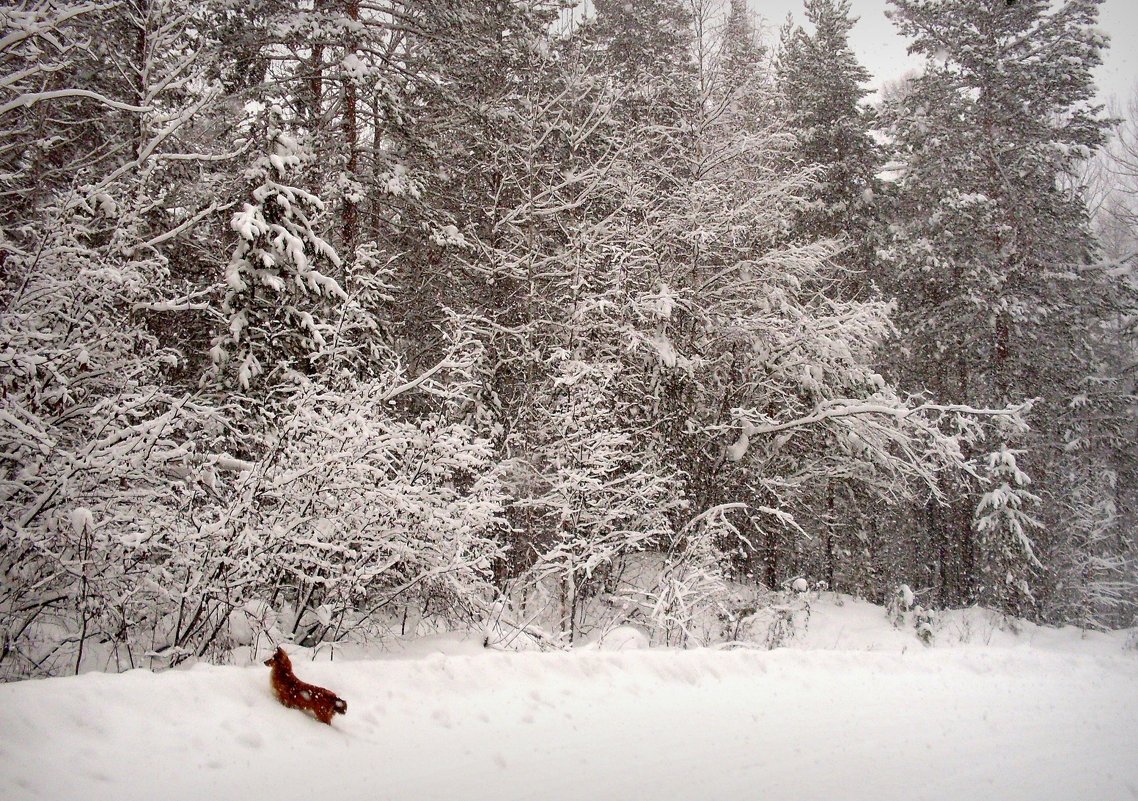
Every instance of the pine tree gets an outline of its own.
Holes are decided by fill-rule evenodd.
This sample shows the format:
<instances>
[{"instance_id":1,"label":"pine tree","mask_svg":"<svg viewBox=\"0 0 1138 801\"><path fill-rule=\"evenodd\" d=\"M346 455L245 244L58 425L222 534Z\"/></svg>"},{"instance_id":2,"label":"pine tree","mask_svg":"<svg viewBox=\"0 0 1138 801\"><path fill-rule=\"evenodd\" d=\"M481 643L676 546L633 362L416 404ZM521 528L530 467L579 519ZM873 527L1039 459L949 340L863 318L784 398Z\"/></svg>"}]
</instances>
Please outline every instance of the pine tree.
<instances>
[{"instance_id":1,"label":"pine tree","mask_svg":"<svg viewBox=\"0 0 1138 801\"><path fill-rule=\"evenodd\" d=\"M619 118L629 126L639 129L646 151L661 156L682 143L684 124L690 124L699 99L693 48L692 12L679 0L648 0L632 3L615 0L599 0L593 4L597 14L578 34L599 57L599 65L620 90Z\"/></svg>"},{"instance_id":2,"label":"pine tree","mask_svg":"<svg viewBox=\"0 0 1138 801\"><path fill-rule=\"evenodd\" d=\"M796 213L789 235L793 241L811 241L818 238L837 239L841 249L833 258L844 269L831 290L841 297L867 300L879 298L877 256L880 239L880 155L869 131L875 123L873 112L865 102L870 74L858 61L848 41L857 19L852 17L848 0L806 0L805 16L813 31L789 23L783 28L775 67L780 105L798 142L794 156L816 171L816 184L807 194L806 202ZM878 599L887 588L874 586L869 579L874 570L874 522L880 515L880 504L852 483L835 478L820 488L817 500L821 570L828 585L866 593Z\"/></svg>"},{"instance_id":3,"label":"pine tree","mask_svg":"<svg viewBox=\"0 0 1138 801\"><path fill-rule=\"evenodd\" d=\"M876 248L878 179L880 159L870 133L875 121L865 102L870 74L858 61L847 39L857 19L850 17L850 0L805 0L806 18L815 30L810 34L802 26L784 29L777 62L779 97L798 142L797 155L804 163L819 169L819 181L805 208L799 213L793 236L806 241L819 237L843 239L846 249L836 258L851 272L842 289L863 298L872 296Z\"/></svg>"},{"instance_id":4,"label":"pine tree","mask_svg":"<svg viewBox=\"0 0 1138 801\"><path fill-rule=\"evenodd\" d=\"M761 42L750 15L748 4L743 0L731 0L727 19L719 52L719 66L717 72L721 76L725 94L737 93L740 88L760 76L767 57L767 51Z\"/></svg>"},{"instance_id":5,"label":"pine tree","mask_svg":"<svg viewBox=\"0 0 1138 801\"><path fill-rule=\"evenodd\" d=\"M1095 29L1099 0L1071 0L1054 9L1044 0L1008 4L998 0L894 0L891 15L902 33L913 38L911 49L930 58L929 67L887 111L900 173L895 185L897 214L886 256L901 334L891 368L904 386L926 389L941 399L993 407L1039 397L1031 416L1033 433L1015 446L1027 450L1018 466L1034 478L1040 497L1061 495L1074 448L1068 446L1076 428L1091 426L1090 439L1103 444L1114 437L1117 383L1104 358L1115 334L1103 325L1124 306L1124 287L1098 264L1081 195L1062 186L1061 179L1104 140L1105 124L1093 103L1092 69L1099 63L1105 40ZM942 603L974 601L980 575L1007 555L976 539L970 500L949 509L929 509ZM1046 586L1051 580L1037 567L1066 535L1057 508L1042 511L1043 528L1034 539L1023 537L1012 585ZM1003 602L1020 612L1019 603L1009 595Z\"/></svg>"}]
</instances>

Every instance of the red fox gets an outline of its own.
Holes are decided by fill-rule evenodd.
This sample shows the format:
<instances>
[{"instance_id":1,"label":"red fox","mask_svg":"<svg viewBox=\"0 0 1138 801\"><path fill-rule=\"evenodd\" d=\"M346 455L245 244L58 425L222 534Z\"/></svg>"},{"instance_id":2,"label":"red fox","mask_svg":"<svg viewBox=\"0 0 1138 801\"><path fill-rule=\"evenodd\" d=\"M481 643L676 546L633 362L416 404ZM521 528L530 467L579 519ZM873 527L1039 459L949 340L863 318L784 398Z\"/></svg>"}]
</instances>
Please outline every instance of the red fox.
<instances>
[{"instance_id":1,"label":"red fox","mask_svg":"<svg viewBox=\"0 0 1138 801\"><path fill-rule=\"evenodd\" d=\"M305 683L297 678L292 671L291 664L288 655L279 646L274 655L263 663L271 668L271 685L275 695L284 707L299 709L310 712L321 722L330 725L334 713L345 714L347 709L346 702L327 689Z\"/></svg>"}]
</instances>

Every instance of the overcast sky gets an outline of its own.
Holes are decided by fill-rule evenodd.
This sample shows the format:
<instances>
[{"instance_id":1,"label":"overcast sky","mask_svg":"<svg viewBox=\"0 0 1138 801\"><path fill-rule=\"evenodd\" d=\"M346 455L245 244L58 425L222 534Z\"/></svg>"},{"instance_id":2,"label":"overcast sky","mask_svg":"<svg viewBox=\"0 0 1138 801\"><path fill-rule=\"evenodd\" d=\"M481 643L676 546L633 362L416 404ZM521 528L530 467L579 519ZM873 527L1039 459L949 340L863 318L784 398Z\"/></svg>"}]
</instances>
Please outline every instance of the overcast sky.
<instances>
[{"instance_id":1,"label":"overcast sky","mask_svg":"<svg viewBox=\"0 0 1138 801\"><path fill-rule=\"evenodd\" d=\"M1105 0L1102 6L1099 27L1111 36L1111 46L1096 77L1103 102L1114 96L1124 104L1129 100L1138 82L1138 59L1134 53L1138 39L1138 0ZM886 0L851 0L852 14L860 18L851 35L851 43L860 60L875 76L875 85L894 79L920 62L906 55L906 41L900 37L884 14L887 5ZM773 37L790 12L797 23L805 22L802 0L749 0L750 6L773 26L769 34Z\"/></svg>"}]
</instances>

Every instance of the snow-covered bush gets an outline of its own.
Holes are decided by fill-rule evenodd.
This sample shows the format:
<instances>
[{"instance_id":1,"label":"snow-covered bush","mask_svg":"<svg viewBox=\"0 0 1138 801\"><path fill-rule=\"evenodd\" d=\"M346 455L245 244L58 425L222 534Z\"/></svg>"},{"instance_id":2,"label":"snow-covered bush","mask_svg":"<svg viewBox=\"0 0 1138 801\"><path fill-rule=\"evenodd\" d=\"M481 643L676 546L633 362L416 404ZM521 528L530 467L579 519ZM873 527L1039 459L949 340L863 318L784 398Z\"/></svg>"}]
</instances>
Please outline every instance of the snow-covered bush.
<instances>
[{"instance_id":1,"label":"snow-covered bush","mask_svg":"<svg viewBox=\"0 0 1138 801\"><path fill-rule=\"evenodd\" d=\"M912 626L918 638L926 645L931 645L933 640L936 617L935 613L918 603L914 591L906 584L900 584L888 597L886 605L886 614L892 626L898 629L906 625Z\"/></svg>"},{"instance_id":2,"label":"snow-covered bush","mask_svg":"<svg viewBox=\"0 0 1138 801\"><path fill-rule=\"evenodd\" d=\"M718 615L721 625L721 641L728 644L737 643L743 646L761 647L769 650L785 646L793 640L805 634L809 624L811 613L810 598L805 594L794 590L772 591L749 587L744 590L737 590L721 601L721 610Z\"/></svg>"},{"instance_id":3,"label":"snow-covered bush","mask_svg":"<svg viewBox=\"0 0 1138 801\"><path fill-rule=\"evenodd\" d=\"M386 400L393 386L371 383L344 394L313 385L297 388L276 412L280 424L270 439L271 451L242 477L223 516L214 521L210 539L221 544L228 594L203 593L196 603L226 611L252 597L265 598L272 607L289 611L279 625L284 635L306 643L375 634L394 605L418 604L433 614L472 620L470 601L489 597L492 564L502 548L504 495L489 471L491 448L467 427L430 414L414 421L392 417Z\"/></svg>"},{"instance_id":4,"label":"snow-covered bush","mask_svg":"<svg viewBox=\"0 0 1138 801\"><path fill-rule=\"evenodd\" d=\"M1125 480L1118 472L1102 464L1093 464L1069 477L1071 489L1063 504L1067 512L1063 536L1051 550L1047 563L1052 566L1053 589L1043 612L1044 620L1069 621L1086 628L1103 630L1133 625L1138 619L1138 539L1127 524L1124 508Z\"/></svg>"},{"instance_id":5,"label":"snow-covered bush","mask_svg":"<svg viewBox=\"0 0 1138 801\"><path fill-rule=\"evenodd\" d=\"M580 361L559 350L552 355L557 363L546 411L546 427L531 438L529 456L524 462L524 473L514 468L512 516L526 525L525 536L534 552L531 565L517 581L521 584L539 584L551 579L560 585L561 631L574 639L581 604L600 590L620 558L649 549L658 549L672 531L671 518L686 506L680 478L660 464L651 450L638 446L630 433L613 424L617 386L615 366Z\"/></svg>"},{"instance_id":6,"label":"snow-covered bush","mask_svg":"<svg viewBox=\"0 0 1138 801\"><path fill-rule=\"evenodd\" d=\"M4 529L0 549L0 627L7 633L2 669L4 676L52 673L89 667L141 665L143 647L129 635L156 624L160 591L149 579L150 566L171 546L183 519L197 515L210 484L232 464L213 452L222 425L218 412L202 399L176 391L166 372L180 364L177 352L163 348L138 311L162 286L155 262L125 258L111 242L114 222L83 207L68 211L61 202L29 251L17 249L7 257L0 331L0 454L0 520Z\"/></svg>"},{"instance_id":7,"label":"snow-covered bush","mask_svg":"<svg viewBox=\"0 0 1138 801\"><path fill-rule=\"evenodd\" d=\"M730 597L731 589L726 573L727 561L718 545L733 528L727 515L729 508L715 507L696 517L662 544L660 567L646 579L641 603L644 609L644 616L651 628L654 640L666 645L706 645L720 638L719 616L723 611L723 600Z\"/></svg>"},{"instance_id":8,"label":"snow-covered bush","mask_svg":"<svg viewBox=\"0 0 1138 801\"><path fill-rule=\"evenodd\" d=\"M906 584L900 584L888 597L886 603L886 614L893 628L900 628L904 623L905 615L915 604L915 596L911 588Z\"/></svg>"},{"instance_id":9,"label":"snow-covered bush","mask_svg":"<svg viewBox=\"0 0 1138 801\"><path fill-rule=\"evenodd\" d=\"M259 419L277 421L238 438L258 458L236 459L221 452L249 399L215 407L191 395L174 395L159 384L164 367L177 361L141 326L128 326L134 301L149 294L139 273L111 268L67 239L41 246L35 259L9 258L7 266L24 279L8 294L0 328L4 405L0 415L2 541L0 545L0 629L4 631L3 675L8 678L73 671L168 665L194 656L214 656L258 633L312 640L345 638L369 629L392 603L418 603L441 615L462 615L472 597L487 595L492 563L502 544L504 496L490 477L491 448L468 427L429 413L411 421L394 416L390 405L401 393L426 386L463 365L457 350L435 372L409 380L395 368L369 383L338 391L300 380ZM275 631L267 611L256 625L232 614L260 603L277 617Z\"/></svg>"}]
</instances>

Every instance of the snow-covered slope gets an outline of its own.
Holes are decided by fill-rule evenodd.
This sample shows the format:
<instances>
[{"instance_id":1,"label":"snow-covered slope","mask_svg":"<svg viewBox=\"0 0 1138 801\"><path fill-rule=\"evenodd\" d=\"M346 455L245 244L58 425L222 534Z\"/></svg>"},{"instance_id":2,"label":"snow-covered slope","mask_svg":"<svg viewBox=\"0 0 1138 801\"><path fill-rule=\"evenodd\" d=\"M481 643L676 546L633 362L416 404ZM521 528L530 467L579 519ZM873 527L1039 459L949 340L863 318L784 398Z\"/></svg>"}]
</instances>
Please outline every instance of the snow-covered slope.
<instances>
[{"instance_id":1,"label":"snow-covered slope","mask_svg":"<svg viewBox=\"0 0 1138 801\"><path fill-rule=\"evenodd\" d=\"M1110 801L1138 798L1138 656L1121 635L1084 638L1076 631L987 632L998 644L924 648L911 634L890 629L881 610L865 605L815 603L802 647L762 651L581 650L570 653L506 653L483 650L478 640L423 640L399 657L305 661L299 650L293 664L301 678L332 688L348 701L348 712L330 728L274 702L265 668L200 666L163 673L94 674L0 686L0 799L66 799L217 799L422 800L719 799L886 801L892 799ZM984 614L973 611L967 629L982 634Z\"/></svg>"}]
</instances>

